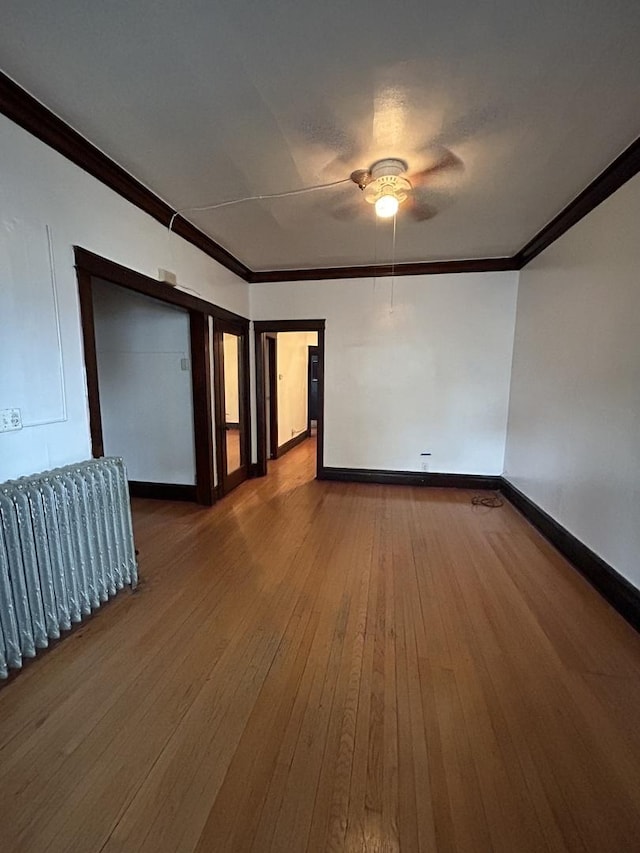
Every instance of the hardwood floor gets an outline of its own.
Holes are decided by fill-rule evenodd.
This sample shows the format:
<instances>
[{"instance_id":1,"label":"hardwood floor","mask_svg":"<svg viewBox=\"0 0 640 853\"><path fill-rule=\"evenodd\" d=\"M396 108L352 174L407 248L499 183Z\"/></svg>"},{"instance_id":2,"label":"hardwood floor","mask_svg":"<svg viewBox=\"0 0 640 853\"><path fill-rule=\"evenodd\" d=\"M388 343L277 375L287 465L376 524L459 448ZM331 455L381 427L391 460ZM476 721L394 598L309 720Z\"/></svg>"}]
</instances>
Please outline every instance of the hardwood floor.
<instances>
[{"instance_id":1,"label":"hardwood floor","mask_svg":"<svg viewBox=\"0 0 640 853\"><path fill-rule=\"evenodd\" d=\"M227 428L225 434L227 462L227 473L231 473L237 470L240 466L242 461L241 456L240 429Z\"/></svg>"},{"instance_id":2,"label":"hardwood floor","mask_svg":"<svg viewBox=\"0 0 640 853\"><path fill-rule=\"evenodd\" d=\"M314 442L310 439L270 466L269 477L244 484L213 508L135 500L135 525L143 583L135 594L126 593L0 690L0 847L4 853L152 853L220 853L224 851L452 851L522 853L640 851L640 638L509 505L492 510L470 506L471 491L313 482Z\"/></svg>"}]
</instances>

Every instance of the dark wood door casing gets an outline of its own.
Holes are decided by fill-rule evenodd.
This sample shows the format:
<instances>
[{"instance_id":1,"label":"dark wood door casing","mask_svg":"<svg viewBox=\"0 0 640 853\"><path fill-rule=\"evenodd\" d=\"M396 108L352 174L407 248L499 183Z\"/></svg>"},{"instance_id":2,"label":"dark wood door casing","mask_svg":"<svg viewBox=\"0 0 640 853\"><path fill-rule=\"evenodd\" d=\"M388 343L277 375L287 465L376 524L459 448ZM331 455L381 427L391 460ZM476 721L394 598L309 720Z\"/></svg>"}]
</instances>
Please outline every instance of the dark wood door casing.
<instances>
[{"instance_id":1,"label":"dark wood door casing","mask_svg":"<svg viewBox=\"0 0 640 853\"><path fill-rule=\"evenodd\" d=\"M265 476L267 472L267 463L268 457L266 423L265 363L267 356L266 333L293 332L318 332L318 416L317 439L317 466L316 475L318 479L323 479L324 465L324 369L325 347L325 327L326 323L324 319L304 320L254 321L256 381L256 410L257 458L255 472L257 476Z\"/></svg>"},{"instance_id":2,"label":"dark wood door casing","mask_svg":"<svg viewBox=\"0 0 640 853\"><path fill-rule=\"evenodd\" d=\"M190 327L190 351L192 368L193 422L196 469L196 486L178 487L204 505L210 505L215 501L212 398L211 349L213 345L209 325L209 316L221 327L225 325L244 336L243 361L245 369L243 404L247 419L246 438L250 443L250 437L247 369L249 364L248 343L249 321L241 316L88 251L79 247L74 247L86 375L92 454L95 459L104 455L104 446L98 377L93 302L92 278L98 278L117 286L143 294L159 301L182 308L188 312ZM173 484L138 483L137 488L147 496L164 499L175 491ZM250 447L244 450L247 463L250 457Z\"/></svg>"},{"instance_id":3,"label":"dark wood door casing","mask_svg":"<svg viewBox=\"0 0 640 853\"><path fill-rule=\"evenodd\" d=\"M274 459L278 457L278 403L277 390L278 386L277 371L277 338L275 334L266 334L265 338L267 354L270 402L269 409L269 456Z\"/></svg>"},{"instance_id":4,"label":"dark wood door casing","mask_svg":"<svg viewBox=\"0 0 640 853\"><path fill-rule=\"evenodd\" d=\"M249 366L249 330L248 323L239 323L214 317L213 325L214 351L214 380L216 447L217 491L219 496L227 494L248 477L251 469L251 432ZM239 336L239 415L241 446L241 466L231 473L227 473L226 421L225 410L224 353L223 337L225 333Z\"/></svg>"}]
</instances>

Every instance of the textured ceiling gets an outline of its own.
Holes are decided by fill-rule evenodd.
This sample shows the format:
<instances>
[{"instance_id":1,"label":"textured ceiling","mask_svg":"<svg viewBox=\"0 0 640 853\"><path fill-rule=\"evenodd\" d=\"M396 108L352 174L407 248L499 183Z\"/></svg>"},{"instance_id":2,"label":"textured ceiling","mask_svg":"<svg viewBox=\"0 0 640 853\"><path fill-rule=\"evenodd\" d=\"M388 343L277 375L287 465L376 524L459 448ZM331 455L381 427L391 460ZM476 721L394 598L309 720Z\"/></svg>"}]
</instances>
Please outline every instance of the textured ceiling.
<instances>
[{"instance_id":1,"label":"textured ceiling","mask_svg":"<svg viewBox=\"0 0 640 853\"><path fill-rule=\"evenodd\" d=\"M426 168L449 149L461 160L464 167L433 177L426 198L437 214L426 222L414 222L402 211L398 218L394 260L404 262L510 255L517 251L640 134L640 3L635 0L451 0L437 5L418 0L327 0L323 3L285 0L182 0L175 2L116 0L89 4L84 0L3 0L0 54L3 71L177 209L244 196L269 193L340 179L384 156L404 157L412 171ZM332 190L287 199L253 202L187 217L254 270L380 263L392 261L392 225L377 221L355 185L349 183Z\"/></svg>"}]
</instances>

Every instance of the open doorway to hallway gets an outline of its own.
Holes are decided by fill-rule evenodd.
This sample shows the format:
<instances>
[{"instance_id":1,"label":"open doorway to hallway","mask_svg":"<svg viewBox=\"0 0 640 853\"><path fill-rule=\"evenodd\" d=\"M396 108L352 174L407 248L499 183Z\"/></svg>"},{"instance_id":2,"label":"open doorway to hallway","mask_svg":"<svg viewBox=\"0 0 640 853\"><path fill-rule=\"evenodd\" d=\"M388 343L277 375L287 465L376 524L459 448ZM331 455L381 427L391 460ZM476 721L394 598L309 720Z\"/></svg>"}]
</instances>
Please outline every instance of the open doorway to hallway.
<instances>
[{"instance_id":1,"label":"open doorway to hallway","mask_svg":"<svg viewBox=\"0 0 640 853\"><path fill-rule=\"evenodd\" d=\"M316 475L322 477L324 385L324 321L303 321L255 322L256 346L257 426L258 447L257 452L257 474L261 476L268 473L270 460L278 459L304 442L314 443L316 452Z\"/></svg>"}]
</instances>

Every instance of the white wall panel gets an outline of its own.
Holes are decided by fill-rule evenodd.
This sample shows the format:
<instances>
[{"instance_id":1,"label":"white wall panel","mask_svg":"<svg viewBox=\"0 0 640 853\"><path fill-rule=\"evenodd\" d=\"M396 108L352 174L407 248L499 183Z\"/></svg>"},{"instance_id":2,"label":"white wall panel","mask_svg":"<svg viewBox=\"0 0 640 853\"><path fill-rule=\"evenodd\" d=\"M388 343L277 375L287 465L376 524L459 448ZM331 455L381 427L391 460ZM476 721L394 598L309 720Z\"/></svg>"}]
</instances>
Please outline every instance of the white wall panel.
<instances>
[{"instance_id":1,"label":"white wall panel","mask_svg":"<svg viewBox=\"0 0 640 853\"><path fill-rule=\"evenodd\" d=\"M633 583L640 587L640 342L640 242L637 235L640 218L640 177L636 177L560 238L521 272L518 303L505 474L512 483Z\"/></svg>"},{"instance_id":2,"label":"white wall panel","mask_svg":"<svg viewBox=\"0 0 640 853\"><path fill-rule=\"evenodd\" d=\"M398 277L393 284L390 278L257 284L251 286L252 317L257 320L326 318L325 413L325 462L326 466L415 471L421 470L421 452L431 452L428 464L431 471L478 474L501 474L503 465L517 285L517 272Z\"/></svg>"},{"instance_id":3,"label":"white wall panel","mask_svg":"<svg viewBox=\"0 0 640 853\"><path fill-rule=\"evenodd\" d=\"M90 445L86 389L73 250L75 244L155 278L159 267L175 271L179 286L225 308L248 317L248 284L177 236L60 155L4 117L0 116L0 150L2 154L2 180L0 184L0 231L3 235L0 330L3 350L16 355L9 369L4 364L0 384L0 408L21 407L34 419L57 421L0 434L0 481L90 457ZM38 238L29 237L29 255L19 264L7 263L16 253L15 240L8 246L7 234L13 228L38 230ZM60 337L59 345L51 307L52 279L45 267L43 241L47 225L50 229ZM24 381L23 355L29 353L28 373L32 379ZM60 400L66 399L66 411L61 419ZM62 371L64 386L61 392L58 371Z\"/></svg>"},{"instance_id":4,"label":"white wall panel","mask_svg":"<svg viewBox=\"0 0 640 853\"><path fill-rule=\"evenodd\" d=\"M189 312L116 286L96 281L93 287L94 316L101 411L105 456L123 456L131 480L195 485L195 455L193 431L193 406L190 361Z\"/></svg>"}]
</instances>

